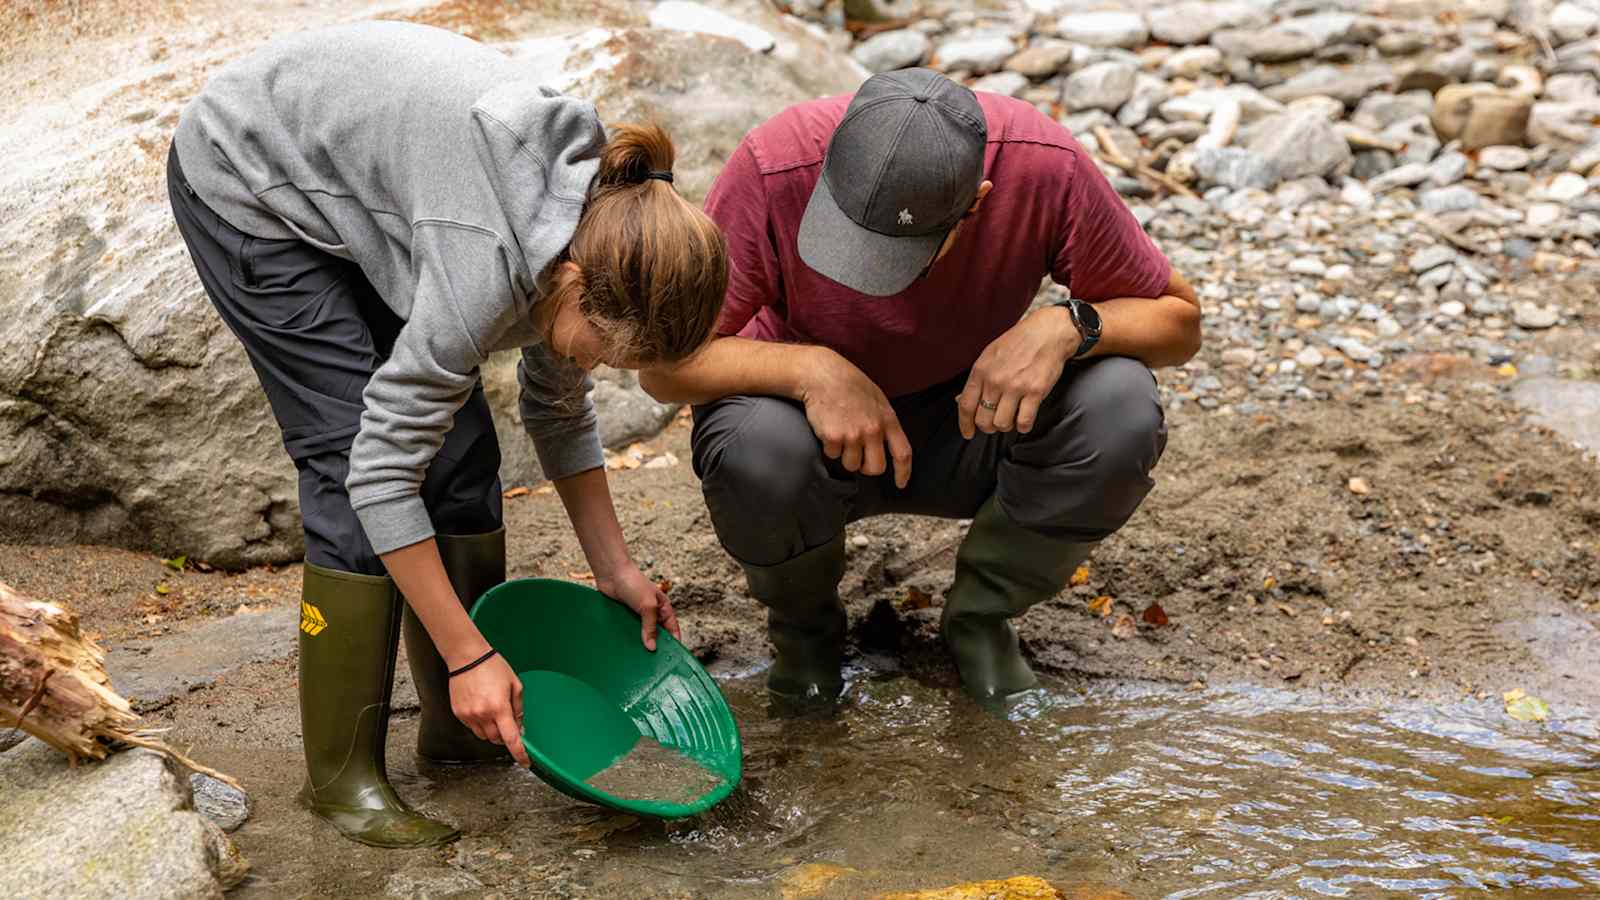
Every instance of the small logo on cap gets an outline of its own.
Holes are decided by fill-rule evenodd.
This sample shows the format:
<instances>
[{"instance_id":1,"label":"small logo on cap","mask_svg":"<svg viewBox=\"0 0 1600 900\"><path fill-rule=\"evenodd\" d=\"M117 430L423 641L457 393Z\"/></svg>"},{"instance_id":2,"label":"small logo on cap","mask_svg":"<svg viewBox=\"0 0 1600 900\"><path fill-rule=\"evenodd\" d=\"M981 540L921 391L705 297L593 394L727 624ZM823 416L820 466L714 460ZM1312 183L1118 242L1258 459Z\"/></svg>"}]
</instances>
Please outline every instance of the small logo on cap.
<instances>
[{"instance_id":1,"label":"small logo on cap","mask_svg":"<svg viewBox=\"0 0 1600 900\"><path fill-rule=\"evenodd\" d=\"M902 209L898 215L898 223L903 226L914 224L914 218L909 209Z\"/></svg>"}]
</instances>

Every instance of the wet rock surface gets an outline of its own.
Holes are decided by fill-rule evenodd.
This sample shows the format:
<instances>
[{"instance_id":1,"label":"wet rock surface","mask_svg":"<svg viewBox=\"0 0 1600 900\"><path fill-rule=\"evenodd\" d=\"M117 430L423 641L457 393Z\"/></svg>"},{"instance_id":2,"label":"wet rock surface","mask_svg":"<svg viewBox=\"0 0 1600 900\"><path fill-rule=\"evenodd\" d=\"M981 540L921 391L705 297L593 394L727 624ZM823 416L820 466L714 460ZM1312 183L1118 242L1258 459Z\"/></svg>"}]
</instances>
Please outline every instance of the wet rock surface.
<instances>
[{"instance_id":1,"label":"wet rock surface","mask_svg":"<svg viewBox=\"0 0 1600 900\"><path fill-rule=\"evenodd\" d=\"M122 896L177 898L221 897L224 890L238 883L248 868L224 834L209 832L206 821L191 806L188 784L165 759L147 750L132 750L112 755L107 760L70 767L65 756L42 742L30 740L0 756L0 843L6 847L7 864L0 868L0 889L13 897Z\"/></svg>"}]
</instances>

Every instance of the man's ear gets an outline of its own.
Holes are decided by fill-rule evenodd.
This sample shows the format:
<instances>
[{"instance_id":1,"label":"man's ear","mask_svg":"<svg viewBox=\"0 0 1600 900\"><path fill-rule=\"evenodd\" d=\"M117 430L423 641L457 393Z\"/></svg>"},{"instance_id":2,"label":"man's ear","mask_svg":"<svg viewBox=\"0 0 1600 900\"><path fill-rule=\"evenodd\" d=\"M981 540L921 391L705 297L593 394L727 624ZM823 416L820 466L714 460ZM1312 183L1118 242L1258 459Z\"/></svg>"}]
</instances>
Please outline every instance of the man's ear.
<instances>
[{"instance_id":1,"label":"man's ear","mask_svg":"<svg viewBox=\"0 0 1600 900\"><path fill-rule=\"evenodd\" d=\"M971 215L977 212L983 201L993 188L993 183L985 179L980 185L967 214Z\"/></svg>"}]
</instances>

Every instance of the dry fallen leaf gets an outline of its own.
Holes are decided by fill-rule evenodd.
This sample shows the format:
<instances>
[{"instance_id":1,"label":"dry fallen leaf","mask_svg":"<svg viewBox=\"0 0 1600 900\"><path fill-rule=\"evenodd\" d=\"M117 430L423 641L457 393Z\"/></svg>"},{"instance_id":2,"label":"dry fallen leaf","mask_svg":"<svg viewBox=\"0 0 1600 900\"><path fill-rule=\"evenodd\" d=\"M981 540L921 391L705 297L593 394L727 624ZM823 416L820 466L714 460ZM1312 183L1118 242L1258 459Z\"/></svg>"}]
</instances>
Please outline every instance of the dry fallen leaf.
<instances>
[{"instance_id":1,"label":"dry fallen leaf","mask_svg":"<svg viewBox=\"0 0 1600 900\"><path fill-rule=\"evenodd\" d=\"M163 582L164 583L158 583L155 588L155 592L160 595L165 595L169 594L171 590L170 586Z\"/></svg>"},{"instance_id":2,"label":"dry fallen leaf","mask_svg":"<svg viewBox=\"0 0 1600 900\"><path fill-rule=\"evenodd\" d=\"M1297 614L1295 610L1287 604L1280 603L1276 604L1276 608L1283 614L1290 617L1295 617Z\"/></svg>"},{"instance_id":3,"label":"dry fallen leaf","mask_svg":"<svg viewBox=\"0 0 1600 900\"><path fill-rule=\"evenodd\" d=\"M1158 603L1153 603L1145 609L1141 617L1144 622L1153 626L1160 627L1168 625L1170 621L1163 608Z\"/></svg>"},{"instance_id":4,"label":"dry fallen leaf","mask_svg":"<svg viewBox=\"0 0 1600 900\"><path fill-rule=\"evenodd\" d=\"M1071 576L1070 583L1073 586L1079 586L1087 583L1089 576L1089 568L1087 564L1080 564Z\"/></svg>"},{"instance_id":5,"label":"dry fallen leaf","mask_svg":"<svg viewBox=\"0 0 1600 900\"><path fill-rule=\"evenodd\" d=\"M526 496L532 493L531 487L523 486L519 486L510 489L503 492L503 499L513 499Z\"/></svg>"},{"instance_id":6,"label":"dry fallen leaf","mask_svg":"<svg viewBox=\"0 0 1600 900\"><path fill-rule=\"evenodd\" d=\"M554 485L546 483L533 491L534 495L542 496L549 495L555 492Z\"/></svg>"},{"instance_id":7,"label":"dry fallen leaf","mask_svg":"<svg viewBox=\"0 0 1600 900\"><path fill-rule=\"evenodd\" d=\"M1108 595L1101 595L1087 602L1089 610L1102 618L1110 614L1112 610L1113 598Z\"/></svg>"},{"instance_id":8,"label":"dry fallen leaf","mask_svg":"<svg viewBox=\"0 0 1600 900\"><path fill-rule=\"evenodd\" d=\"M1127 639L1133 637L1137 632L1137 626L1132 616L1126 613L1118 615L1112 627L1112 634L1119 639Z\"/></svg>"},{"instance_id":9,"label":"dry fallen leaf","mask_svg":"<svg viewBox=\"0 0 1600 900\"><path fill-rule=\"evenodd\" d=\"M1347 486L1350 492L1359 495L1368 495L1371 489L1367 481L1360 477L1353 477L1349 479Z\"/></svg>"},{"instance_id":10,"label":"dry fallen leaf","mask_svg":"<svg viewBox=\"0 0 1600 900\"><path fill-rule=\"evenodd\" d=\"M1549 714L1549 708L1545 701L1527 694L1522 689L1514 689L1503 694L1507 716L1520 721L1545 721Z\"/></svg>"},{"instance_id":11,"label":"dry fallen leaf","mask_svg":"<svg viewBox=\"0 0 1600 900\"><path fill-rule=\"evenodd\" d=\"M1263 585L1264 590L1273 590L1277 585L1277 579L1273 576L1268 575L1264 580Z\"/></svg>"},{"instance_id":12,"label":"dry fallen leaf","mask_svg":"<svg viewBox=\"0 0 1600 900\"><path fill-rule=\"evenodd\" d=\"M910 611L930 608L934 604L931 595L913 586L908 588L907 592L900 602L899 606L902 611Z\"/></svg>"},{"instance_id":13,"label":"dry fallen leaf","mask_svg":"<svg viewBox=\"0 0 1600 900\"><path fill-rule=\"evenodd\" d=\"M658 590L665 594L670 593L673 585L672 580L664 578L657 583Z\"/></svg>"},{"instance_id":14,"label":"dry fallen leaf","mask_svg":"<svg viewBox=\"0 0 1600 900\"><path fill-rule=\"evenodd\" d=\"M570 578L578 580L593 581L595 577L592 571L569 571L568 576Z\"/></svg>"}]
</instances>

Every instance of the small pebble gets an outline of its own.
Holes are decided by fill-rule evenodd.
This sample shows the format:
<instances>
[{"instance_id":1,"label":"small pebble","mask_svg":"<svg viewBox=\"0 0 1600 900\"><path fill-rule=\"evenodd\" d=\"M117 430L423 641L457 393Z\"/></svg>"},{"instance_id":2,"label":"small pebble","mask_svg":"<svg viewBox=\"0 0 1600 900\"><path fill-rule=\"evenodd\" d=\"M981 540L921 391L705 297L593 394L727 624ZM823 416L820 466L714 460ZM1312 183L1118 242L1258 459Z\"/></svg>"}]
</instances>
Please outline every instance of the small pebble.
<instances>
[{"instance_id":1,"label":"small pebble","mask_svg":"<svg viewBox=\"0 0 1600 900\"><path fill-rule=\"evenodd\" d=\"M1465 304L1459 301L1452 300L1441 303L1438 308L1440 313L1444 316L1454 318L1459 317L1465 314L1466 308Z\"/></svg>"},{"instance_id":2,"label":"small pebble","mask_svg":"<svg viewBox=\"0 0 1600 900\"><path fill-rule=\"evenodd\" d=\"M858 534L850 538L850 543L853 548L860 549L864 549L870 546L870 538L865 535Z\"/></svg>"}]
</instances>

